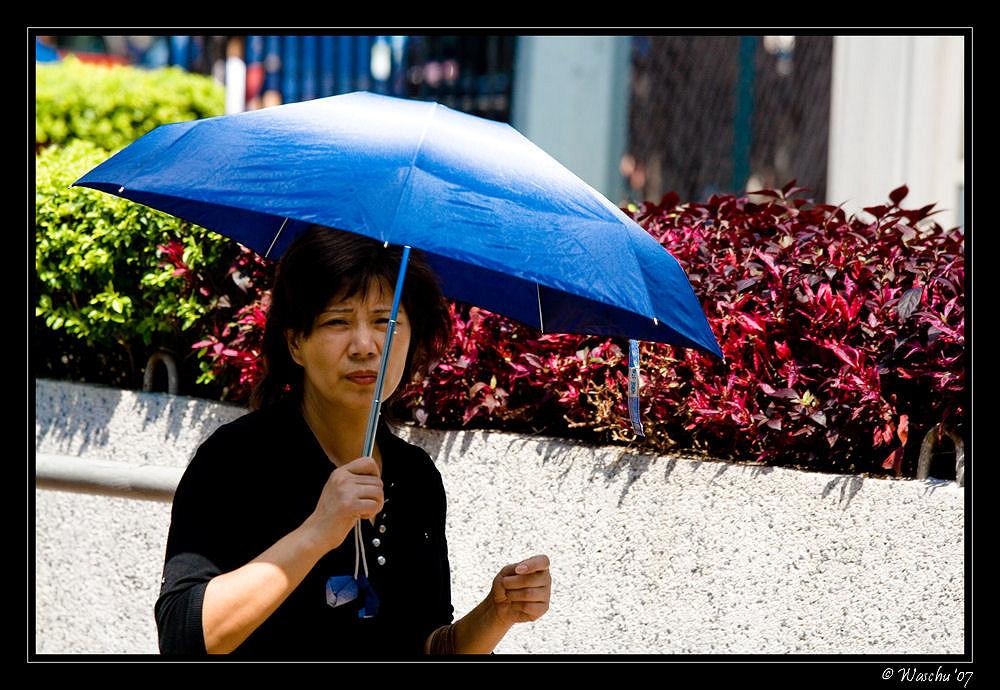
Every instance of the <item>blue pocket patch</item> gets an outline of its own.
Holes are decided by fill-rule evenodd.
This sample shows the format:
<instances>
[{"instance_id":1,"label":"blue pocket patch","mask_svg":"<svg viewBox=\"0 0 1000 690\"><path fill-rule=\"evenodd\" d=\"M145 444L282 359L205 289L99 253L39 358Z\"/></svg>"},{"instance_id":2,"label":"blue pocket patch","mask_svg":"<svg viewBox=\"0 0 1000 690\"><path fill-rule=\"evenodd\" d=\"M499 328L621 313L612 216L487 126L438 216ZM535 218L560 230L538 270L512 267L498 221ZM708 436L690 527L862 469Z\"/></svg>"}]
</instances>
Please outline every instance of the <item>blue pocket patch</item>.
<instances>
[{"instance_id":1,"label":"blue pocket patch","mask_svg":"<svg viewBox=\"0 0 1000 690\"><path fill-rule=\"evenodd\" d=\"M358 584L354 577L350 575L334 576L328 579L326 585L326 600L329 607L337 607L357 599L358 595Z\"/></svg>"}]
</instances>

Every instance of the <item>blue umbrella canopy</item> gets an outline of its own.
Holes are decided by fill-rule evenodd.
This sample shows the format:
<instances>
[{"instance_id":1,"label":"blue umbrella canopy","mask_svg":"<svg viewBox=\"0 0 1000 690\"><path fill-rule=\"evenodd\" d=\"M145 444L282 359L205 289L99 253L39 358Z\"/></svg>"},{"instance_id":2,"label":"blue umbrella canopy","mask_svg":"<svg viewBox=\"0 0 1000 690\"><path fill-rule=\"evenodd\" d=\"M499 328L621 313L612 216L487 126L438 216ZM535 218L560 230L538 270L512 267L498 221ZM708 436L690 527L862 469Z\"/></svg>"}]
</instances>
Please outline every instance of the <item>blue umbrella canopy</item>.
<instances>
[{"instance_id":1,"label":"blue umbrella canopy","mask_svg":"<svg viewBox=\"0 0 1000 690\"><path fill-rule=\"evenodd\" d=\"M300 233L317 223L404 247L362 454L372 455L384 381L410 249L422 249L450 298L478 305L544 331L629 337L629 412L636 433L642 435L638 402L639 374L637 338L686 346L723 357L684 271L673 257L617 207L510 126L455 111L438 104L359 92L250 112L162 126L139 139L73 183L118 195L179 217L229 237L267 257L278 258ZM366 590L363 615L374 615L379 601L363 576L358 585ZM356 562L354 578L358 579L358 553L364 555L359 519L355 527Z\"/></svg>"},{"instance_id":2,"label":"blue umbrella canopy","mask_svg":"<svg viewBox=\"0 0 1000 690\"><path fill-rule=\"evenodd\" d=\"M269 258L277 258L310 225L319 224L422 250L450 298L480 306L546 332L588 334L646 340L692 347L719 357L723 356L686 275L674 257L612 203L509 125L458 112L436 103L359 92L255 111L161 126L136 141L73 183L114 194L171 214L227 236Z\"/></svg>"}]
</instances>

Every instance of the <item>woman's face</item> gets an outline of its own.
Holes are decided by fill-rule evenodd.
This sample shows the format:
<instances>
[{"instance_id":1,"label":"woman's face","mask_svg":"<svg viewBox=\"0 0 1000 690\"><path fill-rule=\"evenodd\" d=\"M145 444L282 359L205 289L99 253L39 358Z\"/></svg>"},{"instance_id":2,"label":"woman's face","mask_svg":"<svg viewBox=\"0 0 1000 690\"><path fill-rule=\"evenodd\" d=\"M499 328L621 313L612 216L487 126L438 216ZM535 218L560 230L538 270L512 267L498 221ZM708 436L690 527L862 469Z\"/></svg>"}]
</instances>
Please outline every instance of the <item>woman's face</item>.
<instances>
[{"instance_id":1,"label":"woman's face","mask_svg":"<svg viewBox=\"0 0 1000 690\"><path fill-rule=\"evenodd\" d=\"M346 299L337 295L315 319L311 333L307 338L288 331L287 336L290 355L294 361L304 368L305 395L319 396L327 406L366 411L370 408L375 389L375 381L355 381L347 376L363 370L378 372L392 306L392 289L382 279L379 285L370 286L366 302L358 295ZM408 316L401 302L381 396L383 401L392 395L400 383L410 343L411 331Z\"/></svg>"}]
</instances>

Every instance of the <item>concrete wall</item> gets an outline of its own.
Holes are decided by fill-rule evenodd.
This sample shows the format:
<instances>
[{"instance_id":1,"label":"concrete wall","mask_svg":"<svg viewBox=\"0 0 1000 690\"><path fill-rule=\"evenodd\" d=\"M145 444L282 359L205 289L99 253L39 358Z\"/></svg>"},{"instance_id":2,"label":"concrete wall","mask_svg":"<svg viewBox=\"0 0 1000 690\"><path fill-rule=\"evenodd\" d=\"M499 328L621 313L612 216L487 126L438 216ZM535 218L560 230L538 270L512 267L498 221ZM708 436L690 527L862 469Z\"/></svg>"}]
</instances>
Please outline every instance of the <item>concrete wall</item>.
<instances>
[{"instance_id":1,"label":"concrete wall","mask_svg":"<svg viewBox=\"0 0 1000 690\"><path fill-rule=\"evenodd\" d=\"M549 555L554 583L550 611L537 622L515 626L497 648L496 653L584 653L743 654L747 653L960 654L964 646L964 490L951 482L893 481L634 454L615 447L594 448L554 439L482 431L442 432L412 428L404 435L435 457L449 497L448 530L456 617L461 617L487 594L493 575L505 564L540 552ZM35 650L39 653L157 653L154 617L170 504L35 490ZM47 381L36 381L36 451L129 463L183 467L201 440L219 424L242 414L244 410L194 399Z\"/></svg>"},{"instance_id":2,"label":"concrete wall","mask_svg":"<svg viewBox=\"0 0 1000 690\"><path fill-rule=\"evenodd\" d=\"M960 36L836 36L834 44L827 202L835 205L845 202L845 211L858 213L863 207L888 203L888 192L905 183L911 190L903 206L915 209L934 202L944 212L934 217L945 229L965 223L962 196L964 192L964 38Z\"/></svg>"},{"instance_id":3,"label":"concrete wall","mask_svg":"<svg viewBox=\"0 0 1000 690\"><path fill-rule=\"evenodd\" d=\"M513 86L511 123L517 130L617 205L625 196L625 187L619 168L627 143L631 36L518 36Z\"/></svg>"}]
</instances>

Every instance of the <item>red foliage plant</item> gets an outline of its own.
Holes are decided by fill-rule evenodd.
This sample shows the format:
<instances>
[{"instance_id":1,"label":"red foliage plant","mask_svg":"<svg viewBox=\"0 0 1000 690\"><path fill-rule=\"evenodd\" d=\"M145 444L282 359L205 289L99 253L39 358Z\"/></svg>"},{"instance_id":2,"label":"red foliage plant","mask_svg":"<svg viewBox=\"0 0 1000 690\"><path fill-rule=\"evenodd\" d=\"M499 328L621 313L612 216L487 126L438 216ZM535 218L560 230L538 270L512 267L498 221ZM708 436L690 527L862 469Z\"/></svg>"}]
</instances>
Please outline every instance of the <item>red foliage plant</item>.
<instances>
[{"instance_id":1,"label":"red foliage plant","mask_svg":"<svg viewBox=\"0 0 1000 690\"><path fill-rule=\"evenodd\" d=\"M223 399L246 404L256 383L263 375L262 343L270 299L270 287L273 281L276 264L263 259L253 251L240 245L240 251L226 273L242 297L242 306L236 306L224 295L220 300L218 306L207 326L212 332L191 347L202 357L203 380L219 378L224 384Z\"/></svg>"},{"instance_id":2,"label":"red foliage plant","mask_svg":"<svg viewBox=\"0 0 1000 690\"><path fill-rule=\"evenodd\" d=\"M908 211L899 206L907 192L905 186L891 192L889 205L865 209L873 218L847 217L841 208L795 199L794 182L780 191L761 190L762 204L745 197L715 196L704 204L679 205L677 195L666 195L659 204L645 204L632 216L682 263L727 359L724 364L693 350L654 343L642 343L642 414L647 436L643 443L657 450L687 447L768 464L801 464L811 468L902 473L904 457L915 462L923 432L941 422L965 431L964 282L964 235L961 229L945 230L930 220L933 206ZM546 335L476 307L455 310L456 337L452 354L407 391L417 421L443 427L479 423L517 427L582 427L616 441L635 442L626 414L627 344L624 340L572 335Z\"/></svg>"},{"instance_id":3,"label":"red foliage plant","mask_svg":"<svg viewBox=\"0 0 1000 690\"><path fill-rule=\"evenodd\" d=\"M680 204L676 193L642 205L630 215L680 262L701 302L726 358L724 363L692 350L656 343L641 342L641 410L646 436L640 443L656 452L686 448L763 464L798 464L814 469L901 474L915 463L922 435L935 424L947 424L965 434L964 233L960 228L946 230L931 220L933 204L913 211L901 208L907 187L892 191L889 204L864 209L872 217L846 216L841 208L792 198L801 192L792 182L781 190L762 190L749 196L715 195L706 203ZM455 337L449 352L406 386L398 402L419 424L440 427L496 426L636 444L627 415L627 339L546 333L471 305L451 303ZM270 267L246 249L231 271L248 282L248 303L232 321L199 344L217 375L230 379L231 400L244 402L257 376Z\"/></svg>"},{"instance_id":4,"label":"red foliage plant","mask_svg":"<svg viewBox=\"0 0 1000 690\"><path fill-rule=\"evenodd\" d=\"M715 196L705 204L678 205L676 195L666 195L659 204L644 204L634 218L680 261L698 294L729 365L724 368L689 350L678 354L674 348L654 348L647 359L664 380L645 389L651 421L674 416L714 450L753 454L759 463L803 461L808 465L902 473L904 456L915 462L921 436L907 446L911 434L945 422L965 432L964 275L964 232L959 228L945 230L929 219L933 205L910 211L898 206L908 193L905 186L890 193L890 204L864 209L872 218L846 217L841 208L792 198L798 191L791 182L782 191L765 190L755 193L768 201L753 204L747 197Z\"/></svg>"}]
</instances>

